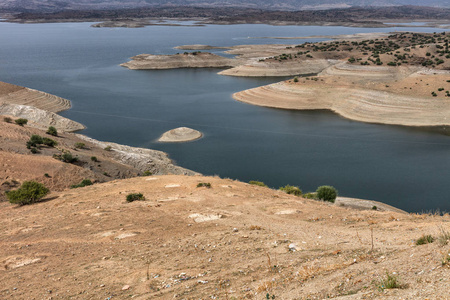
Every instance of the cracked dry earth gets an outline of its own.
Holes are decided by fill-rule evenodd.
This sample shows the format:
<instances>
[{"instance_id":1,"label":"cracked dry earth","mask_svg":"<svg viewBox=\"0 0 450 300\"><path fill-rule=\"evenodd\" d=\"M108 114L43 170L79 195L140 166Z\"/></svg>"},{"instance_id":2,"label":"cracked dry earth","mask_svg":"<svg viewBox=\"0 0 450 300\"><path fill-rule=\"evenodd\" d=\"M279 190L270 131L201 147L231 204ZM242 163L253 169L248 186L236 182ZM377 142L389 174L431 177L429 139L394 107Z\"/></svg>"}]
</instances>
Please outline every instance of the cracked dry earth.
<instances>
[{"instance_id":1,"label":"cracked dry earth","mask_svg":"<svg viewBox=\"0 0 450 300\"><path fill-rule=\"evenodd\" d=\"M166 175L117 180L77 189L50 193L45 201L29 206L17 207L5 202L0 203L0 259L1 299L263 299L274 296L278 299L319 299L328 298L355 299L448 299L450 295L449 245L443 241L419 246L414 241L426 233L438 238L442 231L450 231L450 216L422 215L350 209L331 204L289 195L279 191L231 180L214 177ZM399 288L383 290L381 281L387 273L399 281ZM127 203L125 199L129 193L143 193L146 200ZM211 188L197 187L197 183L211 183Z\"/></svg>"}]
</instances>

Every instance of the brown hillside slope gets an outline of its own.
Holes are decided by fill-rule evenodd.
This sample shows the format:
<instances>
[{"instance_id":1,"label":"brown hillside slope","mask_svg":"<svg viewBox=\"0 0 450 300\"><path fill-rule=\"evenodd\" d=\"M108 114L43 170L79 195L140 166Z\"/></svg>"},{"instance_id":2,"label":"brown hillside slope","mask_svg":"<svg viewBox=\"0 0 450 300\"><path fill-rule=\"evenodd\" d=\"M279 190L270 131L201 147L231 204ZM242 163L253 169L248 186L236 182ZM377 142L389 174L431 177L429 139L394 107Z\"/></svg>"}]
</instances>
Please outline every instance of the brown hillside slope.
<instances>
[{"instance_id":1,"label":"brown hillside slope","mask_svg":"<svg viewBox=\"0 0 450 300\"><path fill-rule=\"evenodd\" d=\"M63 190L86 179L98 182L103 182L117 179L134 177L143 174L148 171L154 174L195 174L195 172L174 165L164 152L148 149L144 149L97 141L78 134L64 133L59 132L57 137L49 135L45 131L27 126L22 127L12 123L4 122L3 116L0 122L0 201L5 200L4 191L13 189L26 180L34 180L44 183L52 190ZM34 154L26 147L26 143L32 135L37 135L55 140L59 144L55 147L41 146L38 153ZM72 164L63 162L52 157L56 155L61 155L63 151L70 152L73 156L78 158L78 162ZM111 151L105 151L106 146L111 146Z\"/></svg>"},{"instance_id":2,"label":"brown hillside slope","mask_svg":"<svg viewBox=\"0 0 450 300\"><path fill-rule=\"evenodd\" d=\"M414 241L424 234L439 235L439 226L449 231L450 216L407 215L390 212L357 211L289 195L282 192L230 180L196 176L154 176L113 181L75 190L51 193L47 201L30 206L18 207L0 202L0 260L3 266L0 270L0 299L255 299L266 299L267 293L277 299L318 299L339 297L345 299L448 299L450 295L450 275L448 266L450 246L437 243L415 246ZM398 279L402 288L381 290L380 280L386 277L386 272ZM147 200L128 203L124 200L128 193L143 193ZM200 182L211 182L211 188L197 187ZM373 229L373 252L371 235Z\"/></svg>"}]
</instances>

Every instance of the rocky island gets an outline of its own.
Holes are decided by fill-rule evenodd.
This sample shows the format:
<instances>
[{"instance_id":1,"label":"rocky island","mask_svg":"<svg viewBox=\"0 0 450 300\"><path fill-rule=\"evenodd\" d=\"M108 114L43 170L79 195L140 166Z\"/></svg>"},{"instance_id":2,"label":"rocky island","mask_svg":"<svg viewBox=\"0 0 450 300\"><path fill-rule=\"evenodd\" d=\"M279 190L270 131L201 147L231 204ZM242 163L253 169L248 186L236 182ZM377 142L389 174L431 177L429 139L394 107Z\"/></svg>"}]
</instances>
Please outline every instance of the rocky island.
<instances>
[{"instance_id":1,"label":"rocky island","mask_svg":"<svg viewBox=\"0 0 450 300\"><path fill-rule=\"evenodd\" d=\"M158 140L160 142L184 142L196 140L202 137L202 133L196 130L190 128L184 127L180 127L168 131L163 134Z\"/></svg>"},{"instance_id":2,"label":"rocky island","mask_svg":"<svg viewBox=\"0 0 450 300\"><path fill-rule=\"evenodd\" d=\"M159 55L143 54L132 57L130 61L120 65L131 69L165 69L188 68L221 68L234 66L238 63L234 60L210 53L197 51L190 53L186 52L182 54L168 55Z\"/></svg>"}]
</instances>

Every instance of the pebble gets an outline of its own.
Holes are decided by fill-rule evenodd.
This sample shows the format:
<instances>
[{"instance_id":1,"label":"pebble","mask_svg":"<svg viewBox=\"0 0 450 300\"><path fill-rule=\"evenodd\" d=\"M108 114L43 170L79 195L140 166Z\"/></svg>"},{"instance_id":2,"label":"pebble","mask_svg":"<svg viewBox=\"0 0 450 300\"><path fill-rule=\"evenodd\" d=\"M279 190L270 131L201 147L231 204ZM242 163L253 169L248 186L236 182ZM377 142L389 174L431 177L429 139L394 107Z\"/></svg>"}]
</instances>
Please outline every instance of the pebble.
<instances>
[{"instance_id":1,"label":"pebble","mask_svg":"<svg viewBox=\"0 0 450 300\"><path fill-rule=\"evenodd\" d=\"M122 287L123 292L124 291L130 289L130 285L126 285Z\"/></svg>"},{"instance_id":2,"label":"pebble","mask_svg":"<svg viewBox=\"0 0 450 300\"><path fill-rule=\"evenodd\" d=\"M289 251L293 251L293 252L297 251L297 247L295 243L291 243L290 245L289 243Z\"/></svg>"}]
</instances>

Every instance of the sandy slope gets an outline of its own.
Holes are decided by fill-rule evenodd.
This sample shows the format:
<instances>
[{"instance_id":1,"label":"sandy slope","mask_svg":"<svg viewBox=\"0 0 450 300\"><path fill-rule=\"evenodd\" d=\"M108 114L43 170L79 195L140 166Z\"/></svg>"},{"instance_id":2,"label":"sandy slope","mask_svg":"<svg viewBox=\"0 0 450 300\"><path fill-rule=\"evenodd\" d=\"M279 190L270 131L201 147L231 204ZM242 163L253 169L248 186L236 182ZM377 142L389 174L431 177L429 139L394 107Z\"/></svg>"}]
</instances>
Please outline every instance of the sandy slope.
<instances>
[{"instance_id":1,"label":"sandy slope","mask_svg":"<svg viewBox=\"0 0 450 300\"><path fill-rule=\"evenodd\" d=\"M261 62L257 61L239 66L219 72L218 74L223 75L243 77L260 77L283 76L305 75L316 74L331 66L340 62L339 60L331 60L319 59L312 61L297 61L293 63L288 63L284 64L269 62Z\"/></svg>"},{"instance_id":2,"label":"sandy slope","mask_svg":"<svg viewBox=\"0 0 450 300\"><path fill-rule=\"evenodd\" d=\"M311 110L316 109L329 109L347 118L365 122L414 126L437 126L450 124L450 99L444 95L444 91L440 92L437 97L431 97L431 91L437 91L441 87L449 87L450 72L442 71L437 71L433 75L423 69L413 68L396 68L357 66L343 64L333 66L325 70L317 77L312 77L310 81L303 78L296 83L291 80L255 88L236 93L232 96L237 100L256 105L287 109Z\"/></svg>"},{"instance_id":3,"label":"sandy slope","mask_svg":"<svg viewBox=\"0 0 450 300\"><path fill-rule=\"evenodd\" d=\"M439 225L449 232L450 216L407 215L391 212L357 211L333 205L288 195L282 192L230 180L195 176L154 176L115 181L49 195L49 201L30 206L17 208L6 203L0 203L0 260L4 266L0 271L1 282L0 297L6 299L105 299L109 297L117 299L211 299L266 299L266 294L276 295L276 299L318 299L339 297L345 299L448 299L450 295L449 265L442 265L442 258L446 262L450 251L449 245L440 246L438 242L416 247L413 242L423 234L439 235ZM397 277L403 289L379 291L379 281L386 276L386 272ZM126 194L142 192L147 200L125 203ZM213 188L196 188L199 182L210 182Z\"/></svg>"},{"instance_id":4,"label":"sandy slope","mask_svg":"<svg viewBox=\"0 0 450 300\"><path fill-rule=\"evenodd\" d=\"M0 115L9 115L21 118L25 118L29 120L31 125L41 129L46 129L50 126L55 126L58 130L70 132L81 130L85 128L82 124L57 115L56 113L71 108L70 101L66 99L40 91L6 83L0 81Z\"/></svg>"},{"instance_id":5,"label":"sandy slope","mask_svg":"<svg viewBox=\"0 0 450 300\"><path fill-rule=\"evenodd\" d=\"M45 110L56 113L65 110L69 109L71 105L69 100L53 95L43 92L28 88L22 87L0 82L0 103L2 102L10 104L16 104L20 105L33 106L40 109Z\"/></svg>"}]
</instances>

